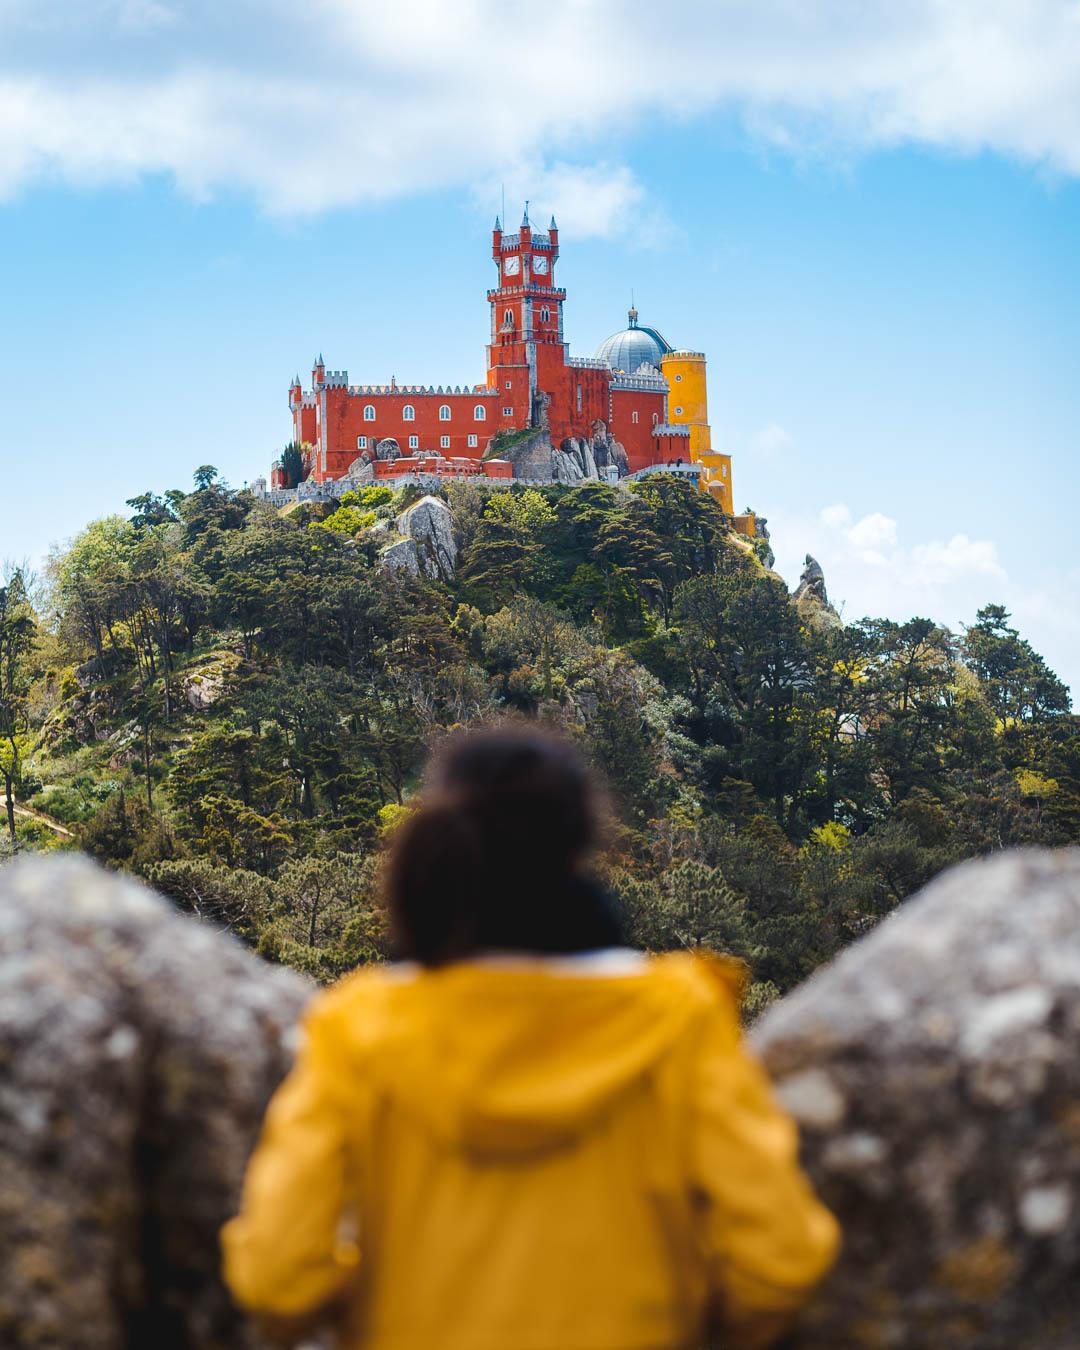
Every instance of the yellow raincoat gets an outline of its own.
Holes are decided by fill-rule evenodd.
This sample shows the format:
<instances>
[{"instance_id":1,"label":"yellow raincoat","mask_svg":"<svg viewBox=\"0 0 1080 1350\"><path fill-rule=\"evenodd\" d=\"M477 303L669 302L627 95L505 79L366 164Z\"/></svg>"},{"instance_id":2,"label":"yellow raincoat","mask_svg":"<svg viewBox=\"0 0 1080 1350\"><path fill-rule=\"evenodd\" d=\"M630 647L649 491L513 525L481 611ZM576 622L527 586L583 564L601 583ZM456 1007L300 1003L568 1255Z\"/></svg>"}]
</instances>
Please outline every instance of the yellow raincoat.
<instances>
[{"instance_id":1,"label":"yellow raincoat","mask_svg":"<svg viewBox=\"0 0 1080 1350\"><path fill-rule=\"evenodd\" d=\"M839 1232L796 1165L796 1129L773 1101L763 1072L740 1046L735 978L718 962L684 955L648 959L614 953L596 959L481 959L432 970L394 967L361 971L315 1000L306 1018L304 1043L295 1068L275 1096L247 1176L241 1214L224 1229L225 1276L240 1305L269 1318L292 1319L335 1304L343 1346L377 1350L665 1350L697 1346L708 1319L728 1350L768 1345L785 1327L834 1260Z\"/></svg>"}]
</instances>

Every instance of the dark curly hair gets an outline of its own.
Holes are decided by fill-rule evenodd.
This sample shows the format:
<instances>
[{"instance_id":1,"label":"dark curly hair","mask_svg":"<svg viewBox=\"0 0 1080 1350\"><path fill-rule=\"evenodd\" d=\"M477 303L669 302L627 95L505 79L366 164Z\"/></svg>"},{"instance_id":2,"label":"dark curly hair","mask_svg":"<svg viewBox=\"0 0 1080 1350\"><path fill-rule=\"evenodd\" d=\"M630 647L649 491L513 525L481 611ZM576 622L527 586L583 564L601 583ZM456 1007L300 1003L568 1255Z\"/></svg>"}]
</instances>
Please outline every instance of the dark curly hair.
<instances>
[{"instance_id":1,"label":"dark curly hair","mask_svg":"<svg viewBox=\"0 0 1080 1350\"><path fill-rule=\"evenodd\" d=\"M420 805L395 832L384 874L384 891L397 956L434 966L491 950L570 954L624 943L624 937L611 900L585 871L604 815L601 795L589 769L570 741L525 722L451 735L434 759Z\"/></svg>"}]
</instances>

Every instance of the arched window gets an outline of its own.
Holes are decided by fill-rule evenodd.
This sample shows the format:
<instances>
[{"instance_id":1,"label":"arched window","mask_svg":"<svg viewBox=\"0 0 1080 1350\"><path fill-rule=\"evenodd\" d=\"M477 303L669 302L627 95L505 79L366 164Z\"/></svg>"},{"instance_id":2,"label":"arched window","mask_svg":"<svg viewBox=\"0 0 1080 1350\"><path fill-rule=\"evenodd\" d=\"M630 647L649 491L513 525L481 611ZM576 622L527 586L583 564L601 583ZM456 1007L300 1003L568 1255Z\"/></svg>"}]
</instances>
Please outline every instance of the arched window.
<instances>
[{"instance_id":1,"label":"arched window","mask_svg":"<svg viewBox=\"0 0 1080 1350\"><path fill-rule=\"evenodd\" d=\"M659 415L655 411L652 415L652 423L655 427L659 422Z\"/></svg>"},{"instance_id":2,"label":"arched window","mask_svg":"<svg viewBox=\"0 0 1080 1350\"><path fill-rule=\"evenodd\" d=\"M474 420L479 421L486 420L486 409L484 405L475 405L474 410Z\"/></svg>"},{"instance_id":3,"label":"arched window","mask_svg":"<svg viewBox=\"0 0 1080 1350\"><path fill-rule=\"evenodd\" d=\"M513 325L513 309L507 308L504 312L504 323L508 325Z\"/></svg>"},{"instance_id":4,"label":"arched window","mask_svg":"<svg viewBox=\"0 0 1080 1350\"><path fill-rule=\"evenodd\" d=\"M444 421L451 421L451 410L450 406L445 404L440 406L439 411L439 420Z\"/></svg>"},{"instance_id":5,"label":"arched window","mask_svg":"<svg viewBox=\"0 0 1080 1350\"><path fill-rule=\"evenodd\" d=\"M402 413L403 419L405 421L415 421L415 408L411 405L404 405Z\"/></svg>"},{"instance_id":6,"label":"arched window","mask_svg":"<svg viewBox=\"0 0 1080 1350\"><path fill-rule=\"evenodd\" d=\"M374 405L369 404L364 406L363 415L365 421L375 421L376 417L376 410Z\"/></svg>"},{"instance_id":7,"label":"arched window","mask_svg":"<svg viewBox=\"0 0 1080 1350\"><path fill-rule=\"evenodd\" d=\"M540 311L540 317L542 322L549 322L551 315L549 306L543 306Z\"/></svg>"},{"instance_id":8,"label":"arched window","mask_svg":"<svg viewBox=\"0 0 1080 1350\"><path fill-rule=\"evenodd\" d=\"M638 411L633 411L631 415L631 420L633 424L638 424L639 420L639 415Z\"/></svg>"}]
</instances>

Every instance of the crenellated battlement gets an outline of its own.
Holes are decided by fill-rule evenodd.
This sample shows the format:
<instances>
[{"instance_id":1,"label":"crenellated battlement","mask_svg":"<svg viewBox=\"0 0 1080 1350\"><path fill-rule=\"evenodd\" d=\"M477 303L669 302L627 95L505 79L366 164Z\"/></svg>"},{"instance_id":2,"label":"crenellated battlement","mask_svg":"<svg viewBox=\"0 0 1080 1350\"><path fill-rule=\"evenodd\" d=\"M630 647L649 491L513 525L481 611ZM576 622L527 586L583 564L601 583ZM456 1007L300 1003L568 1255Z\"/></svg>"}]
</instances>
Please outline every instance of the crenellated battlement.
<instances>
[{"instance_id":1,"label":"crenellated battlement","mask_svg":"<svg viewBox=\"0 0 1080 1350\"><path fill-rule=\"evenodd\" d=\"M632 390L666 393L669 389L669 384L667 380L659 371L653 374L644 374L626 375L618 372L611 381L612 390Z\"/></svg>"},{"instance_id":2,"label":"crenellated battlement","mask_svg":"<svg viewBox=\"0 0 1080 1350\"><path fill-rule=\"evenodd\" d=\"M349 385L347 391L351 397L387 396L430 397L464 396L469 397L494 398L500 393L497 389L487 386L452 385L426 386L395 383L388 385Z\"/></svg>"}]
</instances>

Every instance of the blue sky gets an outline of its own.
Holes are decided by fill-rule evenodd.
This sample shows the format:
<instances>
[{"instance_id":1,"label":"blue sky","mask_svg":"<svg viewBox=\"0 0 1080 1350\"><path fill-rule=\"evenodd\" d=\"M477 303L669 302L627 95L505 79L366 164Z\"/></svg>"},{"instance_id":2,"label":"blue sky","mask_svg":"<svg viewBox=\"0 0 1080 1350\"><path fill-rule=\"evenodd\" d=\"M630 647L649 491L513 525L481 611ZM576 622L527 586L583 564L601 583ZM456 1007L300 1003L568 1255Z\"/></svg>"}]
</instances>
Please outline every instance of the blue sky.
<instances>
[{"instance_id":1,"label":"blue sky","mask_svg":"<svg viewBox=\"0 0 1080 1350\"><path fill-rule=\"evenodd\" d=\"M671 3L663 13L632 0L557 0L544 33L535 31L535 7L475 0L454 9L410 0L390 15L354 0L317 0L305 25L291 6L143 0L0 0L0 367L7 381L0 557L33 558L140 491L186 484L195 465L211 461L235 484L262 474L289 434L285 386L320 351L355 380L482 380L490 229L503 182L512 224L529 195L535 220L559 215L569 340L579 356L623 324L632 287L642 316L675 343L708 352L713 442L733 452L737 501L768 516L781 571L794 584L806 552L816 555L846 616L926 614L955 626L997 600L1074 688L1080 688L1080 564L1074 545L1080 484L1080 10L1074 0L917 0L909 6L826 0L793 16L782 0Z\"/></svg>"}]
</instances>

